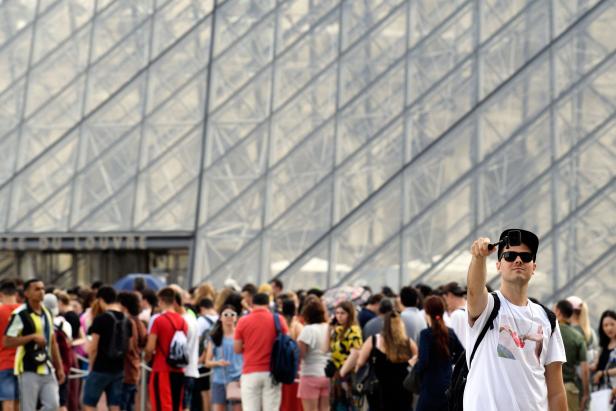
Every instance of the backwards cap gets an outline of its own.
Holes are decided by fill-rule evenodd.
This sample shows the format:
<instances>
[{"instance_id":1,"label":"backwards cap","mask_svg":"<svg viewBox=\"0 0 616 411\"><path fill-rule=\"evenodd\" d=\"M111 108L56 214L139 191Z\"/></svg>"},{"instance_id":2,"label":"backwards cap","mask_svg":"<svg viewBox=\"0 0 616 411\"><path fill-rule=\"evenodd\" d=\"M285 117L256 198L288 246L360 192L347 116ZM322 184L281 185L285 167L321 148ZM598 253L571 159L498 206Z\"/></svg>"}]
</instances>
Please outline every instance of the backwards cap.
<instances>
[{"instance_id":1,"label":"backwards cap","mask_svg":"<svg viewBox=\"0 0 616 411\"><path fill-rule=\"evenodd\" d=\"M500 236L499 241L503 239L508 236L511 231L520 231L521 235L521 243L526 245L529 249L533 256L533 261L535 261L538 249L539 241L538 237L533 233L529 231L521 229L507 229L502 232ZM506 245L507 244L499 244L497 252L498 256L499 261Z\"/></svg>"}]
</instances>

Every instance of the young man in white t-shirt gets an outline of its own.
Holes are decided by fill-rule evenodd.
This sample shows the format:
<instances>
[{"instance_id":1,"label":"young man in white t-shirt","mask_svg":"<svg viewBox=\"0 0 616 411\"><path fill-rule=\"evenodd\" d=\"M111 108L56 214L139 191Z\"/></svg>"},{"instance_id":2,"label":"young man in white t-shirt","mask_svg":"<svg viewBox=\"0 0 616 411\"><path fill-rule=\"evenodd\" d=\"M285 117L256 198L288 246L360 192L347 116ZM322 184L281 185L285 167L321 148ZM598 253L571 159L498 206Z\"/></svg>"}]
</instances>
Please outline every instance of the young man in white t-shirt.
<instances>
[{"instance_id":1,"label":"young man in white t-shirt","mask_svg":"<svg viewBox=\"0 0 616 411\"><path fill-rule=\"evenodd\" d=\"M562 376L562 365L566 360L563 343L558 326L552 331L549 319L543 307L528 300L528 284L536 269L535 262L539 241L536 235L528 231L520 230L521 245L510 245L506 240L517 235L506 229L500 237L496 267L501 275L501 286L497 294L500 301L500 308L492 329L488 331L478 347L470 368L464 394L464 410L521 410L528 411L567 410L566 394ZM467 330L467 364L474 345L494 306L494 298L486 290L487 257L496 251L496 247L489 249L489 238L480 238L473 243L471 250L472 258L469 268L467 282L467 307L469 326Z\"/></svg>"}]
</instances>

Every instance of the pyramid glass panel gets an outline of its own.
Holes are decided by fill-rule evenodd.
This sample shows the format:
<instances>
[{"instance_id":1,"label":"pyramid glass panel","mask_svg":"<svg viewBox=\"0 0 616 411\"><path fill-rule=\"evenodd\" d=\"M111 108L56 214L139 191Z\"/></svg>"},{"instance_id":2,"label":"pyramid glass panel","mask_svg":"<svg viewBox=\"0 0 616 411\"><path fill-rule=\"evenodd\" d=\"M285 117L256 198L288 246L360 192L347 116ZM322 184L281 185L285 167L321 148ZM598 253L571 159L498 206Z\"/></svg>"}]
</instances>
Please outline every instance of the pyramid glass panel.
<instances>
[{"instance_id":1,"label":"pyramid glass panel","mask_svg":"<svg viewBox=\"0 0 616 411\"><path fill-rule=\"evenodd\" d=\"M536 295L550 303L575 291L598 307L615 291L616 74L616 4L609 0L377 0L373 1L305 0L219 1L0 0L0 172L0 269L15 274L21 265L11 264L16 246L29 253L55 235L54 245L76 251L81 236L93 247L105 236L105 250L116 242L153 252L151 270L191 286L207 280L220 287L227 279L263 283L277 276L292 288L329 287L345 284L395 287L423 282L435 285L452 280L464 282L471 240L480 235L495 238L504 227L520 226L537 232L541 240L539 273L534 280ZM164 272L160 251L179 247L182 263ZM489 284L498 286L498 274L490 263ZM76 258L74 267L87 266L83 257Z\"/></svg>"}]
</instances>

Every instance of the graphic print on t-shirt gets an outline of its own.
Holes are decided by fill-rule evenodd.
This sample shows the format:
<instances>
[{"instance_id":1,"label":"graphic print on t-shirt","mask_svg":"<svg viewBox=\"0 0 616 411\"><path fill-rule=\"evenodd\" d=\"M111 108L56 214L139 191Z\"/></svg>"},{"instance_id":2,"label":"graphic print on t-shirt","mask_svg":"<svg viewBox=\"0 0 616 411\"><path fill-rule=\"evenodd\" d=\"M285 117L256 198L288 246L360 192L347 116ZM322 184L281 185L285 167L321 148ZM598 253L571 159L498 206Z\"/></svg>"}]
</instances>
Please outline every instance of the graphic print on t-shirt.
<instances>
[{"instance_id":1,"label":"graphic print on t-shirt","mask_svg":"<svg viewBox=\"0 0 616 411\"><path fill-rule=\"evenodd\" d=\"M543 326L539 323L525 318L516 318L514 322L512 315L504 314L500 316L499 335L497 350L498 357L516 360L520 360L522 356L527 362L536 361L537 365L541 363L540 359L543 348L544 338Z\"/></svg>"}]
</instances>

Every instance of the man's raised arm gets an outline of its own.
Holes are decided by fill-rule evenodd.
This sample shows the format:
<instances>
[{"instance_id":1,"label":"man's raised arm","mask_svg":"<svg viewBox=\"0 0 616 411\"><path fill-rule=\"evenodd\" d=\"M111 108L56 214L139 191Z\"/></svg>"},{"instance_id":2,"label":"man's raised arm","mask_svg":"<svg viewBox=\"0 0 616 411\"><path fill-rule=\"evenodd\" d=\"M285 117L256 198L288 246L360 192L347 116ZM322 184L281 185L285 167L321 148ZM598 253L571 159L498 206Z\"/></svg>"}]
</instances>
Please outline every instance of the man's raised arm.
<instances>
[{"instance_id":1,"label":"man's raised arm","mask_svg":"<svg viewBox=\"0 0 616 411\"><path fill-rule=\"evenodd\" d=\"M488 293L486 288L487 268L487 257L492 253L496 251L496 247L491 250L487 249L490 242L489 238L480 238L472 244L471 250L472 258L469 268L467 278L467 307L469 324L472 326L474 322L481 314L484 310L488 302Z\"/></svg>"}]
</instances>

